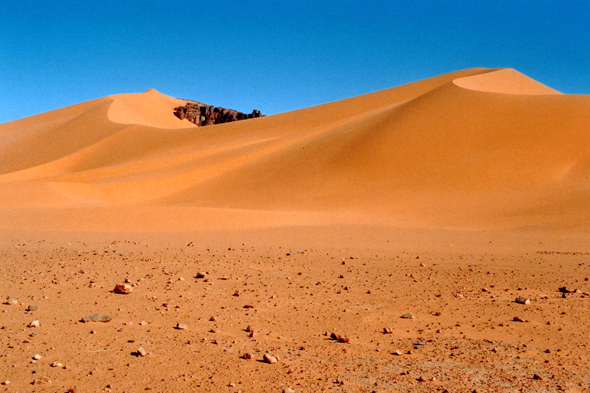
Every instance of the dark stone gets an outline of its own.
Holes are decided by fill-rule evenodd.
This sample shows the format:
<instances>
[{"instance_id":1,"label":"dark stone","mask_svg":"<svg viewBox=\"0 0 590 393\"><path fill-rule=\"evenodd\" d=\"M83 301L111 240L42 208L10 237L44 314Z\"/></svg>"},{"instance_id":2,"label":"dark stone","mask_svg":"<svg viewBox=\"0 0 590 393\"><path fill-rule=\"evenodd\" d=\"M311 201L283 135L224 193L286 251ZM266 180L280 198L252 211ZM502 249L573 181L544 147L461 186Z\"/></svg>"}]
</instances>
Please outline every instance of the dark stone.
<instances>
[{"instance_id":1,"label":"dark stone","mask_svg":"<svg viewBox=\"0 0 590 393\"><path fill-rule=\"evenodd\" d=\"M231 122L261 117L263 116L259 110L253 110L252 114L247 114L231 109L216 107L193 101L192 101L183 106L175 107L174 114L181 120L186 119L198 126L204 126Z\"/></svg>"}]
</instances>

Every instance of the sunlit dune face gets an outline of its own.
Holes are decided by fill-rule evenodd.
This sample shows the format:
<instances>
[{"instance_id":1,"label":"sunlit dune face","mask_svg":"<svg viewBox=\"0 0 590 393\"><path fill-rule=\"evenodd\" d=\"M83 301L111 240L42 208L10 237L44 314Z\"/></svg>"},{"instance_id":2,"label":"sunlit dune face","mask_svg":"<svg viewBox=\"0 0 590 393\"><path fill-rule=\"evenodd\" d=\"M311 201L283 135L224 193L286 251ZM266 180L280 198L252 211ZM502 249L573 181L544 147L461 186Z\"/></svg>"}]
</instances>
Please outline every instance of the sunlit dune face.
<instances>
[{"instance_id":1,"label":"sunlit dune face","mask_svg":"<svg viewBox=\"0 0 590 393\"><path fill-rule=\"evenodd\" d=\"M538 82L524 75L513 69L500 69L477 75L454 79L453 83L463 88L485 92L506 94L529 95L542 95L561 94L561 93Z\"/></svg>"}]
</instances>

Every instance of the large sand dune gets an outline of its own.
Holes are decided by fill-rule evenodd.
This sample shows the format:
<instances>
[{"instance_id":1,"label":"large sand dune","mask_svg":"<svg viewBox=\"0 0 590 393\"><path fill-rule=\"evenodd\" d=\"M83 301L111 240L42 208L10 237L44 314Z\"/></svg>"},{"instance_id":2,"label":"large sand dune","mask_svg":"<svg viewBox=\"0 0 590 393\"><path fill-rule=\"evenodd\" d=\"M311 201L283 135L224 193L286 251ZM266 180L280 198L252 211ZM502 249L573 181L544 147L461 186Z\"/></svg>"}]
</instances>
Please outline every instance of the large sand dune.
<instances>
[{"instance_id":1,"label":"large sand dune","mask_svg":"<svg viewBox=\"0 0 590 393\"><path fill-rule=\"evenodd\" d=\"M134 227L120 211L144 208L149 220L135 222L137 231L157 229L158 217L165 221L169 211L182 208L188 213L178 222L179 228L202 225L187 214L199 209L259 212L274 213L275 225L290 225L294 213L316 217L313 222L360 222L394 226L489 228L528 226L565 227L589 225L590 212L590 96L563 95L511 69L469 69L354 98L263 118L202 128L176 118L171 111L184 102L150 90L143 93L112 96L0 125L0 209L36 209L61 209L65 218L69 209L85 209L88 216L115 214L128 229ZM247 222L256 226L249 212ZM20 227L39 224L21 222Z\"/></svg>"}]
</instances>

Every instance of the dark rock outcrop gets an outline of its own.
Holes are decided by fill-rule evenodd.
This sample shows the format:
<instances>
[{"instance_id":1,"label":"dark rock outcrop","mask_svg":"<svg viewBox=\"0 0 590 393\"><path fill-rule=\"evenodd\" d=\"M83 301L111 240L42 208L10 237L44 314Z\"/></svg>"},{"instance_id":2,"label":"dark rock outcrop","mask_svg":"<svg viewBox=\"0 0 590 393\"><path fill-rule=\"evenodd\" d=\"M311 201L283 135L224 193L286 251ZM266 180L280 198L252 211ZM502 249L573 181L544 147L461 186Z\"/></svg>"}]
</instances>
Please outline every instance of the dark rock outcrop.
<instances>
[{"instance_id":1,"label":"dark rock outcrop","mask_svg":"<svg viewBox=\"0 0 590 393\"><path fill-rule=\"evenodd\" d=\"M186 119L199 126L204 126L224 123L260 117L262 117L260 110L254 110L251 114L247 114L231 109L216 107L193 101L192 101L183 106L176 107L174 113L181 120Z\"/></svg>"}]
</instances>

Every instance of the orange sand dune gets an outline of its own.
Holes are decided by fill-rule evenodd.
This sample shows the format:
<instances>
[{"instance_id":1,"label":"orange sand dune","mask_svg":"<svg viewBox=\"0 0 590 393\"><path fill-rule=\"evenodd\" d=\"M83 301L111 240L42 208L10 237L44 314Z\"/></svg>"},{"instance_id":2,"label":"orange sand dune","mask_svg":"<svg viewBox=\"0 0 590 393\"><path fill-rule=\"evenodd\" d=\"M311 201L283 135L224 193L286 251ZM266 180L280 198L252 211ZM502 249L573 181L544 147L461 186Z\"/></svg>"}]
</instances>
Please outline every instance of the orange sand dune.
<instances>
[{"instance_id":1,"label":"orange sand dune","mask_svg":"<svg viewBox=\"0 0 590 393\"><path fill-rule=\"evenodd\" d=\"M173 211L179 230L204 228L208 221L193 219L199 210L245 213L244 227L332 223L445 228L566 227L590 228L590 96L564 95L510 69L478 69L456 72L370 94L305 109L251 120L200 128L173 116L173 108L185 102L150 90L140 94L115 95L0 125L0 217L4 216L3 229L39 227L38 221L50 217L86 217L85 230L155 230L172 227L168 221ZM46 228L73 220L55 219L42 225Z\"/></svg>"}]
</instances>

